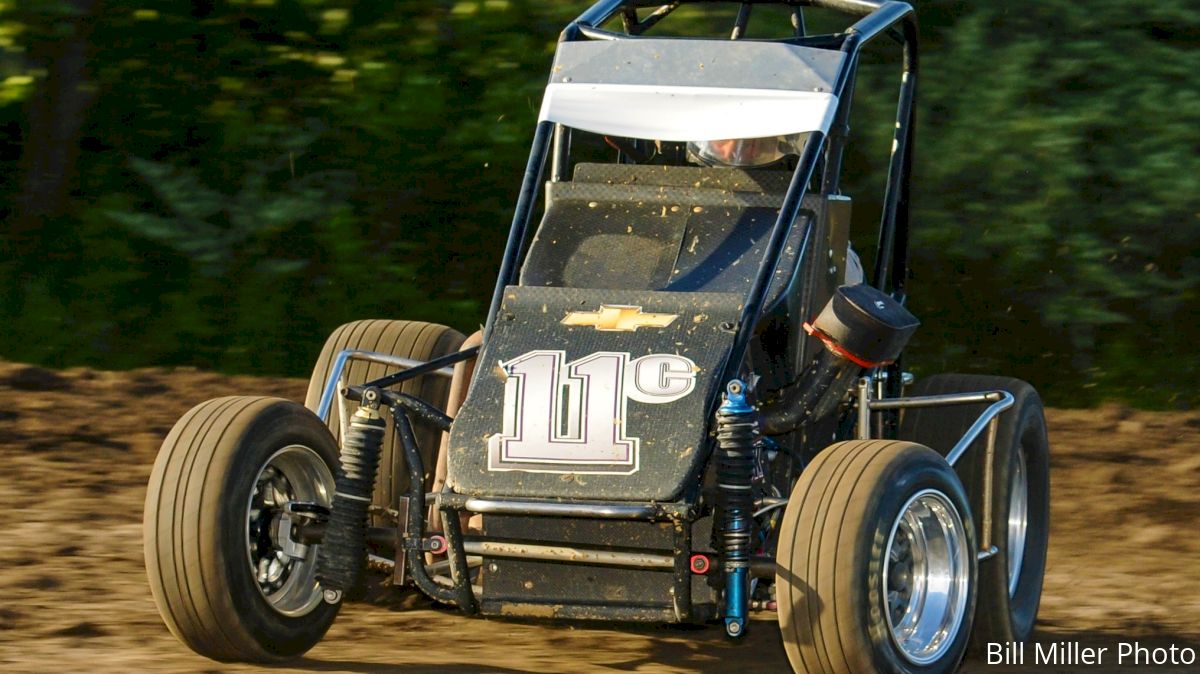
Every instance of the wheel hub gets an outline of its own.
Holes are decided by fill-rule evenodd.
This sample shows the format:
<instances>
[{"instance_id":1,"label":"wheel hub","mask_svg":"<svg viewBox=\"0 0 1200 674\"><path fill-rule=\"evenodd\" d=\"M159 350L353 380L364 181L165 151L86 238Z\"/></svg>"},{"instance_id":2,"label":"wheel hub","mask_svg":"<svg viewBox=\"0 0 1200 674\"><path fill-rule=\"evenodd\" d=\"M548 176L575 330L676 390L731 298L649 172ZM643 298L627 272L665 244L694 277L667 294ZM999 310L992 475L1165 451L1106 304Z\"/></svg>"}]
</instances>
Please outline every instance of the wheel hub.
<instances>
[{"instance_id":1,"label":"wheel hub","mask_svg":"<svg viewBox=\"0 0 1200 674\"><path fill-rule=\"evenodd\" d=\"M260 467L248 501L246 530L248 561L258 589L271 607L282 614L293 617L307 614L320 603L321 595L315 576L316 566L315 546L304 545L295 540L293 531L295 523L290 505L299 501L314 503L329 507L334 489L334 478L324 462L310 447L292 445L279 450Z\"/></svg>"},{"instance_id":2,"label":"wheel hub","mask_svg":"<svg viewBox=\"0 0 1200 674\"><path fill-rule=\"evenodd\" d=\"M963 622L968 592L969 552L961 517L948 498L940 491L928 488L909 499L893 524L884 561L883 578L888 624L892 640L905 658L914 664L923 665L936 661L953 643Z\"/></svg>"},{"instance_id":3,"label":"wheel hub","mask_svg":"<svg viewBox=\"0 0 1200 674\"><path fill-rule=\"evenodd\" d=\"M1015 596L1020 581L1028 523L1028 484L1026 458L1023 447L1018 446L1017 451L1017 464L1010 484L1009 503L1007 523L1007 560L1009 597Z\"/></svg>"}]
</instances>

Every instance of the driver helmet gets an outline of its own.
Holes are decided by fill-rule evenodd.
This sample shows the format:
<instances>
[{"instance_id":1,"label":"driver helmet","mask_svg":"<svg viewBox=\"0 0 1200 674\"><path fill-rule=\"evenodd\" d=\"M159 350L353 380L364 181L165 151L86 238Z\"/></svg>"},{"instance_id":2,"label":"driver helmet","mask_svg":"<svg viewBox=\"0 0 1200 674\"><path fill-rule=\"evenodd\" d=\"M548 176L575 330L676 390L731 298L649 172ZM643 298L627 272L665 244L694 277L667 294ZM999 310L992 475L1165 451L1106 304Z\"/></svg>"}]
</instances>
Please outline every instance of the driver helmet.
<instances>
[{"instance_id":1,"label":"driver helmet","mask_svg":"<svg viewBox=\"0 0 1200 674\"><path fill-rule=\"evenodd\" d=\"M704 141L692 141L687 144L689 156L699 163L711 166L750 168L764 167L777 162L789 155L798 155L803 147L806 134L801 133L780 136Z\"/></svg>"}]
</instances>

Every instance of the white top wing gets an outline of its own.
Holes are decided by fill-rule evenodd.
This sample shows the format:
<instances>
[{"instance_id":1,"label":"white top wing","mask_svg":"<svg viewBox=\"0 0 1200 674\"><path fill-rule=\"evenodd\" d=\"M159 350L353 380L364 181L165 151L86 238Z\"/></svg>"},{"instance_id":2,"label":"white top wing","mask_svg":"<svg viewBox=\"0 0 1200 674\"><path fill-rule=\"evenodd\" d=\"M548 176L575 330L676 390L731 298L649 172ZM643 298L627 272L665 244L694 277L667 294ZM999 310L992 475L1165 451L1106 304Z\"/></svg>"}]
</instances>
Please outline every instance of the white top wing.
<instances>
[{"instance_id":1,"label":"white top wing","mask_svg":"<svg viewBox=\"0 0 1200 674\"><path fill-rule=\"evenodd\" d=\"M775 89L747 89L637 84L552 82L546 89L538 121L549 121L585 131L611 136L679 142L779 136L812 131L827 133L837 106L837 97L829 93Z\"/></svg>"}]
</instances>

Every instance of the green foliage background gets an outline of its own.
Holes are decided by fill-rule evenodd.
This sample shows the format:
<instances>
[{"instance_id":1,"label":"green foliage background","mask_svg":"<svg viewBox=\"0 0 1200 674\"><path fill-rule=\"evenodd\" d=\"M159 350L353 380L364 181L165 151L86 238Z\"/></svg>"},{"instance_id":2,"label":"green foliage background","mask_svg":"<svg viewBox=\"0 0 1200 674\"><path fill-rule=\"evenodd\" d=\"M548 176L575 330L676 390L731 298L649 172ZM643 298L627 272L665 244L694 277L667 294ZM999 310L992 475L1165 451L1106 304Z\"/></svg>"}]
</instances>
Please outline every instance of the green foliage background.
<instances>
[{"instance_id":1,"label":"green foliage background","mask_svg":"<svg viewBox=\"0 0 1200 674\"><path fill-rule=\"evenodd\" d=\"M419 317L471 331L479 324L494 279L557 32L584 4L522 0L397 1L296 0L0 0L0 356L55 366L86 364L115 368L180 363L235 372L306 375L325 335L341 322L366 317ZM915 175L912 307L923 321L908 364L919 373L953 370L1006 373L1031 380L1054 404L1085 405L1112 398L1149 406L1195 406L1200 359L1193 353L1200 296L1200 7L1192 0L1010 0L1003 2L918 1L923 47ZM889 149L897 76L893 53L882 47L868 59L859 83L846 191L855 197L858 248L869 248ZM679 11L675 28L698 35L715 31L696 11ZM777 33L783 17L756 9L749 36Z\"/></svg>"}]
</instances>

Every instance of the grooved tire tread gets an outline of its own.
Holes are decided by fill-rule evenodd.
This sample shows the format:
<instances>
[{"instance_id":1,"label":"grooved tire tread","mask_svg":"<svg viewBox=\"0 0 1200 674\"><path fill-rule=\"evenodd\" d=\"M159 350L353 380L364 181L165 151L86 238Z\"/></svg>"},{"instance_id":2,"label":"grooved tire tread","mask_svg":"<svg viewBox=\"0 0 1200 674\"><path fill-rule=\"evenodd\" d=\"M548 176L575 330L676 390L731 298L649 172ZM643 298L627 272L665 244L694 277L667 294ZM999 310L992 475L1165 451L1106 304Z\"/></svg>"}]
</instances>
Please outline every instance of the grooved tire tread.
<instances>
[{"instance_id":1,"label":"grooved tire tread","mask_svg":"<svg viewBox=\"0 0 1200 674\"><path fill-rule=\"evenodd\" d=\"M370 319L351 322L337 328L326 341L314 367L304 405L316 412L325 383L331 372L337 354L344 349L358 349L394 355L424 362L458 351L465 337L454 329L438 324L416 321ZM388 418L372 505L395 509L399 497L408 490L408 480L406 463L391 422ZM445 409L450 387L449 379L433 374L418 377L392 389L418 397L441 409ZM439 430L414 422L414 433L424 461L427 488L430 484L441 435ZM349 361L344 374L345 382L359 384L397 372L400 368L372 362ZM328 427L340 445L341 437L336 398L330 412ZM384 518L375 517L373 525L386 525ZM353 413L352 403L347 412Z\"/></svg>"}]
</instances>

